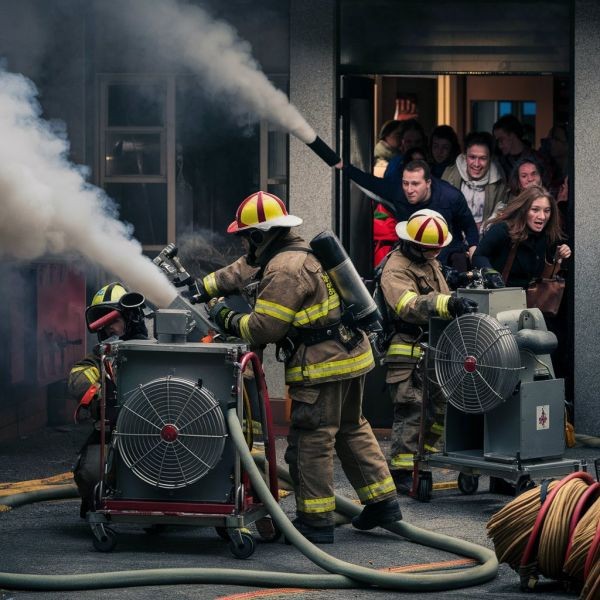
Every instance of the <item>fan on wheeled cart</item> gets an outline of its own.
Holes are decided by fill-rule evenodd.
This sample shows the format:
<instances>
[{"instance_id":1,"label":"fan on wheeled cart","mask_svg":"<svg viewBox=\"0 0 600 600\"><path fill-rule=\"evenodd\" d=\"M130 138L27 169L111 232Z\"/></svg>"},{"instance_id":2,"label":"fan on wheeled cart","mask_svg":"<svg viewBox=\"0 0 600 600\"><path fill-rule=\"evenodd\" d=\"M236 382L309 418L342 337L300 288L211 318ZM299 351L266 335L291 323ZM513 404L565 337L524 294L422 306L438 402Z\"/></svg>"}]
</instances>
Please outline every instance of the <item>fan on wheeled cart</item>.
<instances>
[{"instance_id":1,"label":"fan on wheeled cart","mask_svg":"<svg viewBox=\"0 0 600 600\"><path fill-rule=\"evenodd\" d=\"M542 314L538 309L526 309L524 290L519 288L458 290L459 295L476 300L480 313L464 315L452 321L431 318L429 336L421 366L425 381L423 407L425 412L440 403L440 396L447 401L444 423L443 451L426 453L421 438L412 495L423 502L430 499L432 487L431 472L422 469L427 465L459 470L458 485L463 493L471 494L477 490L479 474L490 475L492 492L496 481L502 480L513 483L517 492L529 483L532 476L550 476L576 470L580 467L579 461L564 461L564 380L555 378L550 356L557 343L555 335L547 330Z\"/></svg>"},{"instance_id":2,"label":"fan on wheeled cart","mask_svg":"<svg viewBox=\"0 0 600 600\"><path fill-rule=\"evenodd\" d=\"M116 544L114 525L123 522L155 527L165 525L190 525L214 527L219 535L229 540L232 553L239 558L247 558L254 550L254 540L247 527L255 522L262 538L275 540L279 533L273 526L266 527L270 517L254 491L229 434L225 416L229 408L236 407L240 422L250 432L255 421L263 433L268 470L266 474L274 498L278 499L275 453L268 396L259 358L242 343L198 343L185 341L189 315L184 309L157 310L155 317L156 340L129 340L105 345L101 365L109 364L116 375L117 401L115 423L101 418L101 454L102 472L93 509L86 515L94 535L94 546L101 551L110 551ZM253 393L256 403L249 400Z\"/></svg>"}]
</instances>

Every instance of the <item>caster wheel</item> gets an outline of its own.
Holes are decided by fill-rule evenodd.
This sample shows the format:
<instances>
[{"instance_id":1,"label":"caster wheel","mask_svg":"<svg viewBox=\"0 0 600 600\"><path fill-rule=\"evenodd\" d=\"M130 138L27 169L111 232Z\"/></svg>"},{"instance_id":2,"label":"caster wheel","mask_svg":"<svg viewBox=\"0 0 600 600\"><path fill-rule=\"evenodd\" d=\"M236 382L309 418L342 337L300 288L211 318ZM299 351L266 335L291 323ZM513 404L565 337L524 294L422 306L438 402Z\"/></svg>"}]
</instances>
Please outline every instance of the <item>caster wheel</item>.
<instances>
[{"instance_id":1,"label":"caster wheel","mask_svg":"<svg viewBox=\"0 0 600 600\"><path fill-rule=\"evenodd\" d=\"M271 517L264 517L257 520L255 523L256 528L262 540L268 542L272 542L276 541L281 537L282 533Z\"/></svg>"},{"instance_id":2,"label":"caster wheel","mask_svg":"<svg viewBox=\"0 0 600 600\"><path fill-rule=\"evenodd\" d=\"M112 551L115 547L117 542L117 537L115 531L107 527L103 527L104 530L100 538L94 536L93 541L93 545L96 550L102 552L108 552Z\"/></svg>"},{"instance_id":3,"label":"caster wheel","mask_svg":"<svg viewBox=\"0 0 600 600\"><path fill-rule=\"evenodd\" d=\"M431 500L433 485L431 472L424 472L419 474L419 478L418 485L416 493L416 497L418 501L423 502L428 502Z\"/></svg>"},{"instance_id":4,"label":"caster wheel","mask_svg":"<svg viewBox=\"0 0 600 600\"><path fill-rule=\"evenodd\" d=\"M468 475L462 472L458 474L458 479L457 481L459 490L466 495L472 495L477 491L479 483L479 476L475 475Z\"/></svg>"},{"instance_id":5,"label":"caster wheel","mask_svg":"<svg viewBox=\"0 0 600 600\"><path fill-rule=\"evenodd\" d=\"M532 489L536 486L535 481L531 480L529 476L526 476L521 478L516 482L514 495L517 496L524 492Z\"/></svg>"},{"instance_id":6,"label":"caster wheel","mask_svg":"<svg viewBox=\"0 0 600 600\"><path fill-rule=\"evenodd\" d=\"M245 559L249 557L254 553L255 547L255 543L254 539L250 533L243 531L233 537L230 541L229 547L231 552L236 558Z\"/></svg>"},{"instance_id":7,"label":"caster wheel","mask_svg":"<svg viewBox=\"0 0 600 600\"><path fill-rule=\"evenodd\" d=\"M216 533L224 540L228 542L232 540L231 539L228 532L226 527L218 526L216 526L215 529Z\"/></svg>"}]
</instances>

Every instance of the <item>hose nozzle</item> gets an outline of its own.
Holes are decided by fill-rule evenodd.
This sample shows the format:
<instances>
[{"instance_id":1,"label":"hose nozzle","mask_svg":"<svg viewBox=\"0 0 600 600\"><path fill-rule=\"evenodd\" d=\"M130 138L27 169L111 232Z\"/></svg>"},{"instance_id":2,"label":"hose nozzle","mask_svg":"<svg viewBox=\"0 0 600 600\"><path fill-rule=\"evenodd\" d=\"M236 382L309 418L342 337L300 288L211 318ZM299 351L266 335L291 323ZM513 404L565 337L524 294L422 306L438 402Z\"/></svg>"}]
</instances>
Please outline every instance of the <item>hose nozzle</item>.
<instances>
[{"instance_id":1,"label":"hose nozzle","mask_svg":"<svg viewBox=\"0 0 600 600\"><path fill-rule=\"evenodd\" d=\"M334 150L330 147L318 136L317 136L313 142L307 144L307 146L325 162L330 166L334 166L342 160L340 156L338 156Z\"/></svg>"}]
</instances>

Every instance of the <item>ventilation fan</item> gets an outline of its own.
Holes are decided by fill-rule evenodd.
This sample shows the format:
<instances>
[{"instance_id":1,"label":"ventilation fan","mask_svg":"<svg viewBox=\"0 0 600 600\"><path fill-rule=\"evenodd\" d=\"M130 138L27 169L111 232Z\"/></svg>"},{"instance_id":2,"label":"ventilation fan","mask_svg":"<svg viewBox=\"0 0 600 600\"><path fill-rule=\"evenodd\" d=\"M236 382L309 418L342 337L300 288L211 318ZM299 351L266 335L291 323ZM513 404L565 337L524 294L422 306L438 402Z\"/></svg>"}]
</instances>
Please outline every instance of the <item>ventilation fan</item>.
<instances>
[{"instance_id":1,"label":"ventilation fan","mask_svg":"<svg viewBox=\"0 0 600 600\"><path fill-rule=\"evenodd\" d=\"M434 366L437 382L443 394L450 404L462 412L480 414L491 410L506 400L513 393L518 382L521 365L519 349L514 336L508 328L502 325L495 319L486 314L476 313L461 316L448 324L440 335L434 350Z\"/></svg>"},{"instance_id":2,"label":"ventilation fan","mask_svg":"<svg viewBox=\"0 0 600 600\"><path fill-rule=\"evenodd\" d=\"M169 376L150 381L137 387L125 394L117 421L115 434L118 450L127 467L142 481L162 489L174 489L186 487L198 481L214 468L222 455L227 433L224 416L216 397L199 381L195 383L186 379Z\"/></svg>"}]
</instances>

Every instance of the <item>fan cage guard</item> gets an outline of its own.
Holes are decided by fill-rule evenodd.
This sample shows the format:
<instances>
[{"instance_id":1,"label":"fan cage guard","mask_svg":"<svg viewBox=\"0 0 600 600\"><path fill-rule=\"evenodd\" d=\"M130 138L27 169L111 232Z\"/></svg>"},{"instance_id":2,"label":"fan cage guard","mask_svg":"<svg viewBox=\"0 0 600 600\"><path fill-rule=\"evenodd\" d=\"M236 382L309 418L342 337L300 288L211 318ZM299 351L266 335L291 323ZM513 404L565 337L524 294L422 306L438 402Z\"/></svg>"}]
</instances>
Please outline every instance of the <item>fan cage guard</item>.
<instances>
[{"instance_id":1,"label":"fan cage guard","mask_svg":"<svg viewBox=\"0 0 600 600\"><path fill-rule=\"evenodd\" d=\"M436 347L429 350L432 356L436 382L444 396L450 404L462 412L476 414L488 412L503 402L513 394L520 379L521 362L519 349L515 338L511 331L489 315L477 313L460 316L447 325L438 339Z\"/></svg>"},{"instance_id":2,"label":"fan cage guard","mask_svg":"<svg viewBox=\"0 0 600 600\"><path fill-rule=\"evenodd\" d=\"M150 381L124 394L117 421L115 435L117 449L124 462L135 475L144 482L161 489L176 489L190 486L211 471L221 458L227 435L225 419L219 404L212 392L203 386L201 381L193 382L185 379L169 376Z\"/></svg>"}]
</instances>

